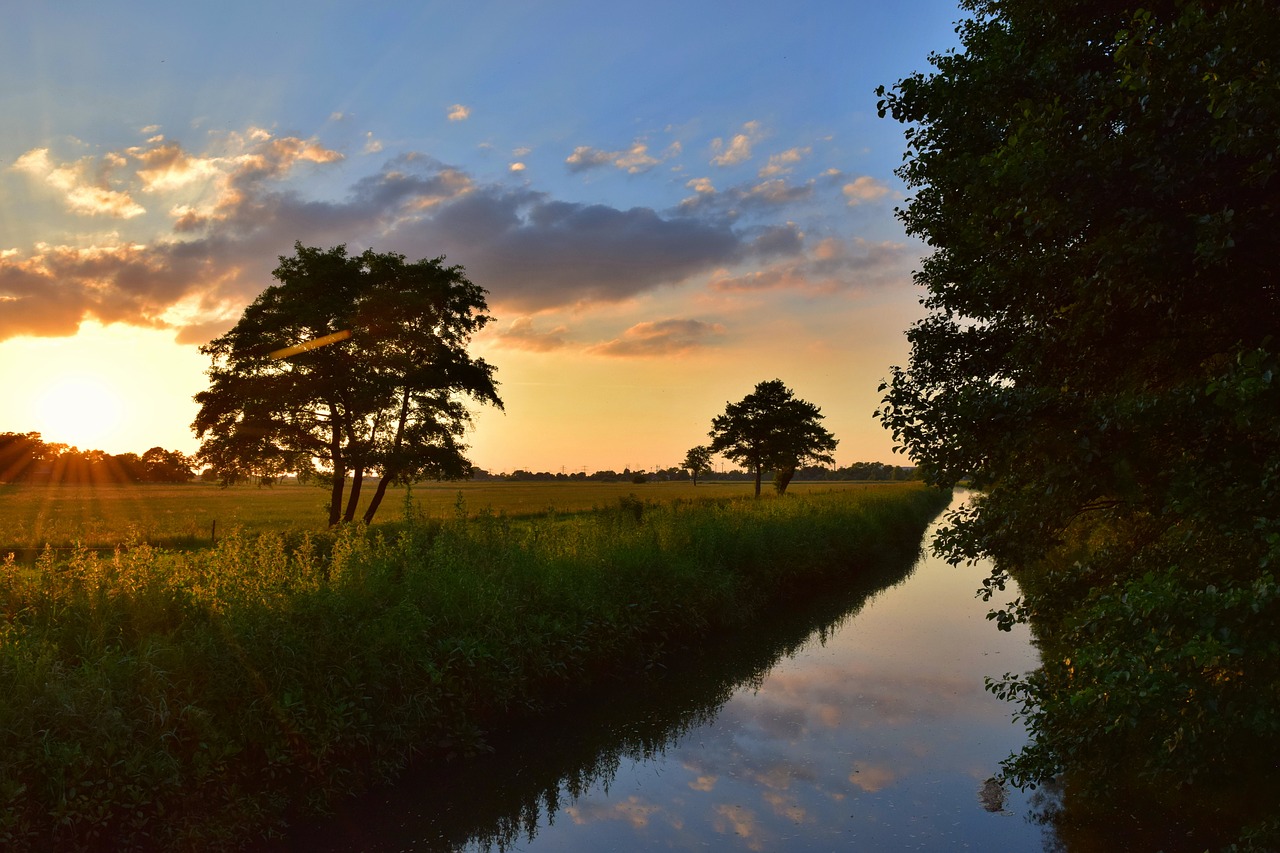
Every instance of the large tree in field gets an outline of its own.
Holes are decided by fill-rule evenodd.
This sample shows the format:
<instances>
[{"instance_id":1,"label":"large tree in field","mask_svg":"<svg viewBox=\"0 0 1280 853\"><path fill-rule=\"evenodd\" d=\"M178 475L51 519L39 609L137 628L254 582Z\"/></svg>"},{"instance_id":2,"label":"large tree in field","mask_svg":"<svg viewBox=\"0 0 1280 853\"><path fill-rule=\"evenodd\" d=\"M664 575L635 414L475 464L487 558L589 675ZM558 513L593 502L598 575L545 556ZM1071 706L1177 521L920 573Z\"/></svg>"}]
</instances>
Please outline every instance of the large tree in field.
<instances>
[{"instance_id":1,"label":"large tree in field","mask_svg":"<svg viewBox=\"0 0 1280 853\"><path fill-rule=\"evenodd\" d=\"M326 251L298 244L292 257L282 257L273 275L281 283L268 288L252 303L232 330L200 349L212 358L209 389L195 396L201 407L192 428L203 441L199 458L215 467L224 483L251 474L270 476L312 468L313 460L320 460L331 488L329 524L354 520L365 475L381 475L363 518L371 522L389 484L421 478L462 478L471 471L461 437L470 420L466 398L501 407L491 365L467 353L471 336L489 322L484 290L467 279L460 267L444 265L443 258L407 262L402 255L369 251L351 257L342 245ZM349 476L352 490L343 498Z\"/></svg>"},{"instance_id":2,"label":"large tree in field","mask_svg":"<svg viewBox=\"0 0 1280 853\"><path fill-rule=\"evenodd\" d=\"M1033 782L1073 766L1090 766L1099 780L1115 770L1172 785L1258 771L1255 756L1279 755L1280 601L1273 572L1280 559L1280 268L1276 249L1280 226L1280 12L1274 2L1154 0L1140 4L1078 0L966 0L960 50L930 57L936 71L908 76L882 95L881 111L909 125L907 157L898 174L915 193L899 217L932 250L917 274L928 315L910 330L911 358L887 383L880 417L932 482L947 484L970 474L982 493L938 539L943 552L957 562L988 554L998 559L986 589L1003 589L1007 566L1051 566L1001 620L1034 614L1065 641L1066 651L1030 681L1005 684L1026 702L1035 740L1014 773Z\"/></svg>"},{"instance_id":3,"label":"large tree in field","mask_svg":"<svg viewBox=\"0 0 1280 853\"><path fill-rule=\"evenodd\" d=\"M806 461L831 464L837 441L820 423L823 417L818 407L797 398L781 381L775 379L757 384L754 391L736 403L727 403L725 413L713 418L711 450L748 467L755 475L755 497L760 495L762 470L773 470L778 494L784 493L796 469Z\"/></svg>"}]
</instances>

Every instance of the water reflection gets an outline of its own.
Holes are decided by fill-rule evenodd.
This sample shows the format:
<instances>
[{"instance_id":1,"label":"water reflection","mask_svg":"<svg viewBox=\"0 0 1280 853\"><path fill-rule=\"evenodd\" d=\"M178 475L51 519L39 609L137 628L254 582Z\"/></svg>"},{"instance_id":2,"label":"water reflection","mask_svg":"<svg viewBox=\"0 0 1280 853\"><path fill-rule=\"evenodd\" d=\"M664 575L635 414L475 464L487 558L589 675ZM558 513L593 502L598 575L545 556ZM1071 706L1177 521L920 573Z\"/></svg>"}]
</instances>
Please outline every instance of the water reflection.
<instances>
[{"instance_id":1,"label":"water reflection","mask_svg":"<svg viewBox=\"0 0 1280 853\"><path fill-rule=\"evenodd\" d=\"M498 740L493 754L465 764L417 772L414 778L290 839L285 850L594 850L656 847L761 850L829 849L850 844L871 849L1043 849L1042 829L1028 819L1027 797L1013 791L992 811L986 781L1025 735L1010 720L1010 708L982 691L983 677L1034 668L1036 657L1025 634L1001 634L985 619L986 605L972 599L985 567L961 570L906 554L899 563L854 590L781 613L766 628L707 644L674 666L574 706L517 737Z\"/></svg>"}]
</instances>

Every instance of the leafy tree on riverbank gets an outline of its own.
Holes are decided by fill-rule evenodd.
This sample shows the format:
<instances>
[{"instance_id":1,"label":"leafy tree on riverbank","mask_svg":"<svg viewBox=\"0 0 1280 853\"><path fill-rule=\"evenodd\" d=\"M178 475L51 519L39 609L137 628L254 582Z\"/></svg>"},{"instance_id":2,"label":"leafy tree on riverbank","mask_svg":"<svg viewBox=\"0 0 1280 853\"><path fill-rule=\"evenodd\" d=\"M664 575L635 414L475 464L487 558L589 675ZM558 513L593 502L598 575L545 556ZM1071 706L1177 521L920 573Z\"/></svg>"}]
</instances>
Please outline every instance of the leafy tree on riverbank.
<instances>
[{"instance_id":1,"label":"leafy tree on riverbank","mask_svg":"<svg viewBox=\"0 0 1280 853\"><path fill-rule=\"evenodd\" d=\"M760 495L762 470L774 470L776 492L783 495L797 468L806 461L831 464L837 441L819 422L823 418L818 407L797 398L781 381L775 379L757 384L754 391L737 403L727 403L725 413L713 418L711 450L747 466L754 473L756 498Z\"/></svg>"},{"instance_id":2,"label":"leafy tree on riverbank","mask_svg":"<svg viewBox=\"0 0 1280 853\"><path fill-rule=\"evenodd\" d=\"M917 274L928 315L910 330L911 363L893 370L879 415L931 481L950 483L970 474L984 494L945 531L938 545L955 562L989 553L999 560L986 589L1002 589L1008 566L1037 567L1024 585L1025 601L999 615L1003 621L1033 615L1050 641L1041 674L1000 688L1025 703L1035 741L1011 769L1025 782L1083 767L1077 778L1113 779L1117 770L1162 787L1257 778L1279 751L1280 603L1273 571L1280 558L1280 377L1280 298L1275 251L1280 120L1280 16L1272 3L1158 1L1139 5L1059 0L966 0L960 51L930 57L937 71L909 76L881 94L881 111L910 126L907 157L898 174L915 192L900 219L933 249ZM1140 643L1126 640L1135 624L1151 630Z\"/></svg>"},{"instance_id":3,"label":"leafy tree on riverbank","mask_svg":"<svg viewBox=\"0 0 1280 853\"><path fill-rule=\"evenodd\" d=\"M331 492L329 525L354 519L365 473L382 475L363 518L371 522L390 482L465 477L472 470L460 438L470 419L464 398L501 406L491 365L467 353L470 337L488 323L486 291L468 280L459 266L446 267L441 258L408 263L402 255L369 251L349 257L344 245L325 251L298 244L294 257L282 257L273 275L282 283L268 288L249 306L233 329L200 349L212 359L209 389L195 396L201 407L192 428L203 441L199 454L228 483L248 473L269 477L311 467L313 457L324 462ZM343 499L349 476L352 487L343 510Z\"/></svg>"}]
</instances>

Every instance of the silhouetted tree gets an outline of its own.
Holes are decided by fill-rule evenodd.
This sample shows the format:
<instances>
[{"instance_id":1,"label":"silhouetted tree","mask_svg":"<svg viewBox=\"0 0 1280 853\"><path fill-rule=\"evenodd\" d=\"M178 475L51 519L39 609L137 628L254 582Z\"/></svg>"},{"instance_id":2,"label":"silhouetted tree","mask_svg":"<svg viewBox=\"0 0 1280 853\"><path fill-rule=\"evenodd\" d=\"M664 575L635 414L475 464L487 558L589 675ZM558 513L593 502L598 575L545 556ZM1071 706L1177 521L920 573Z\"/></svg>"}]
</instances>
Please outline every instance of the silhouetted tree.
<instances>
[{"instance_id":1,"label":"silhouetted tree","mask_svg":"<svg viewBox=\"0 0 1280 853\"><path fill-rule=\"evenodd\" d=\"M282 257L273 275L282 283L268 288L250 305L232 330L200 349L212 358L209 389L195 396L201 407L192 428L203 440L199 458L215 467L225 483L244 473L296 471L320 459L331 488L329 524L353 520L366 473L382 475L363 520L371 521L390 483L423 478L463 478L472 470L460 438L470 420L464 397L501 406L490 365L466 352L471 336L489 322L484 289L467 280L460 266L445 266L442 258L407 263L402 255L369 251L350 257L344 245L325 251L298 244L293 257ZM349 475L352 486L343 510L344 489Z\"/></svg>"},{"instance_id":2,"label":"silhouetted tree","mask_svg":"<svg viewBox=\"0 0 1280 853\"><path fill-rule=\"evenodd\" d=\"M689 469L695 488L699 474L709 471L713 452L709 446L699 445L687 451L683 464L684 469Z\"/></svg>"},{"instance_id":3,"label":"silhouetted tree","mask_svg":"<svg viewBox=\"0 0 1280 853\"><path fill-rule=\"evenodd\" d=\"M807 460L831 464L837 440L819 423L823 418L818 407L794 397L793 392L778 379L758 383L754 391L737 403L728 403L724 414L713 418L711 451L748 466L754 475L756 497L760 495L762 470L775 471L775 488L780 495L784 493L797 467Z\"/></svg>"}]
</instances>

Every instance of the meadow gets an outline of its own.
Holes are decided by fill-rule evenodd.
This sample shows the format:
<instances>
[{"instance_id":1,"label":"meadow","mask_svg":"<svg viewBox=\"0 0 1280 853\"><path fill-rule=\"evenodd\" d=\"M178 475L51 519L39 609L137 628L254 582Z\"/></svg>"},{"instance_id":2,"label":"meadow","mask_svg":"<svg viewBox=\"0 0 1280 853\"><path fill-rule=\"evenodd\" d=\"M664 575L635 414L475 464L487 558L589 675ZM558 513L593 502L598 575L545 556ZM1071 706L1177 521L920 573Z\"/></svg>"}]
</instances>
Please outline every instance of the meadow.
<instances>
[{"instance_id":1,"label":"meadow","mask_svg":"<svg viewBox=\"0 0 1280 853\"><path fill-rule=\"evenodd\" d=\"M249 534L296 531L323 531L327 524L328 490L290 482L268 487L240 485L225 488L210 484L149 484L90 485L0 484L0 559L12 552L20 562L30 562L47 546L65 554L78 546L95 551L142 543L173 549L205 548L234 529ZM488 512L518 517L556 512L572 513L610 506L629 495L653 502L751 495L751 483L703 481L696 487L690 482L540 482L474 481L421 483L411 487L415 511L427 518L453 518L460 503L471 513ZM403 521L406 490L403 486L389 490L374 524ZM881 483L798 483L789 487L796 492L850 488L883 488Z\"/></svg>"},{"instance_id":2,"label":"meadow","mask_svg":"<svg viewBox=\"0 0 1280 853\"><path fill-rule=\"evenodd\" d=\"M234 528L211 546L179 551L139 542L107 553L44 551L32 565L0 561L0 784L0 846L14 850L233 849L271 836L290 821L378 781L392 780L410 761L448 762L486 751L488 734L669 658L707 637L750 627L782 602L820 595L919 548L921 533L950 496L919 485L846 487L751 501L699 485L697 500L634 484L607 506L599 486L590 486L596 511L544 511L524 518L468 505L453 487L449 511L402 494L399 518L370 530L354 524L335 531ZM545 505L548 485L531 487Z\"/></svg>"}]
</instances>

